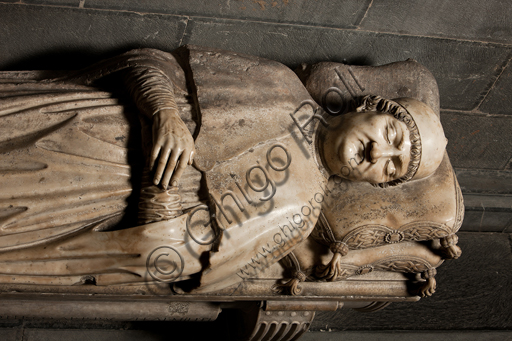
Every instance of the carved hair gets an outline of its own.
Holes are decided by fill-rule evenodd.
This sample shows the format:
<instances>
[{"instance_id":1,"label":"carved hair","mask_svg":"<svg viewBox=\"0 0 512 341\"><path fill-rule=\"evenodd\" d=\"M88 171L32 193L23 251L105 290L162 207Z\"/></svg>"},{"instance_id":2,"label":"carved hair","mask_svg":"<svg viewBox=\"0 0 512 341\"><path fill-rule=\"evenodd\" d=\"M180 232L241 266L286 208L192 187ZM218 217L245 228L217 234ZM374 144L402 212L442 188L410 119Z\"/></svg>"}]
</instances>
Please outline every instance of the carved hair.
<instances>
[{"instance_id":1,"label":"carved hair","mask_svg":"<svg viewBox=\"0 0 512 341\"><path fill-rule=\"evenodd\" d=\"M406 125L409 131L409 135L411 143L410 160L406 174L402 177L398 179L383 183L376 184L376 186L384 188L397 185L408 181L412 179L419 167L422 149L419 131L412 116L410 114L406 109L396 102L374 95L368 95L362 98L361 103L356 110L357 112L370 111L376 111L389 114Z\"/></svg>"}]
</instances>

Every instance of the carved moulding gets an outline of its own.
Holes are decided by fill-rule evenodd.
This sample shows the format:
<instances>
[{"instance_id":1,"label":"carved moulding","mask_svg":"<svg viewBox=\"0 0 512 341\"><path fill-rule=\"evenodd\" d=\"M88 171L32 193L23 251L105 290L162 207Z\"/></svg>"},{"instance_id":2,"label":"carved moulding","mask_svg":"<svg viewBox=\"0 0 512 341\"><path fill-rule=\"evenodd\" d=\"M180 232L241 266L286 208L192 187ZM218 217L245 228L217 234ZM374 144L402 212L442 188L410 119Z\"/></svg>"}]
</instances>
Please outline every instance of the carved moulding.
<instances>
[{"instance_id":1,"label":"carved moulding","mask_svg":"<svg viewBox=\"0 0 512 341\"><path fill-rule=\"evenodd\" d=\"M263 274L269 278L247 279L239 285L209 295L176 295L168 285L109 286L103 287L87 284L68 287L16 285L1 285L0 290L0 318L79 320L87 319L117 321L215 321L220 313L232 313L234 330L239 328L237 340L294 340L307 331L317 311L334 311L343 307L357 309L363 311L374 311L385 306L390 302L417 301L419 297L409 295L407 288L407 279L397 276L385 277L379 282L374 276L369 280L347 281L316 283L304 283L303 295L294 297L279 295L272 292L272 286L282 269L276 267Z\"/></svg>"}]
</instances>

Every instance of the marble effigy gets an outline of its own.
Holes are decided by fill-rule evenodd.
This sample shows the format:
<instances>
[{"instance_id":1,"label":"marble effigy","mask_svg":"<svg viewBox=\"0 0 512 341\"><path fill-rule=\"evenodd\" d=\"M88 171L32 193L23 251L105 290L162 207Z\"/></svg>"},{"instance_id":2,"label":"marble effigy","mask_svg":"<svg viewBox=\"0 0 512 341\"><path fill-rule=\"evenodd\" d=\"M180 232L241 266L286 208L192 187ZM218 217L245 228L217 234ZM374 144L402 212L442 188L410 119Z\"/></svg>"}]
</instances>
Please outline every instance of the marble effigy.
<instances>
[{"instance_id":1,"label":"marble effigy","mask_svg":"<svg viewBox=\"0 0 512 341\"><path fill-rule=\"evenodd\" d=\"M436 82L428 71L412 59L379 67L349 66L332 62L301 66L295 73L280 63L242 54L187 45L171 53L148 49L132 51L77 72L0 72L0 228L0 283L67 287L91 282L95 287L160 283L183 295L213 295L240 290L244 295L304 295L328 284L333 296L348 277L390 272L412 273L421 276L417 293L427 297L435 291L435 269L445 259L460 256L456 234L463 217L462 196L445 150L446 142L439 117L439 99ZM268 278L274 284L261 289L248 288L250 281Z\"/></svg>"}]
</instances>

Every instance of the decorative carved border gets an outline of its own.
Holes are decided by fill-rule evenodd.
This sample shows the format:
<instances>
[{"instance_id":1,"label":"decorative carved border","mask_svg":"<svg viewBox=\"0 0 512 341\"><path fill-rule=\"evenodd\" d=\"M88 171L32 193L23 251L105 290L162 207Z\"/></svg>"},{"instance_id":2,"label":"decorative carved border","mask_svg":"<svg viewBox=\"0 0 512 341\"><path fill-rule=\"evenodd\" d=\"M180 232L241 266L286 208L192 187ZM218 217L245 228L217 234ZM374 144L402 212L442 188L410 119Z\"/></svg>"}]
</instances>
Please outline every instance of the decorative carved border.
<instances>
[{"instance_id":1,"label":"decorative carved border","mask_svg":"<svg viewBox=\"0 0 512 341\"><path fill-rule=\"evenodd\" d=\"M365 249L392 243L396 243L404 241L421 241L442 238L452 233L450 228L446 224L442 224L430 221L418 221L406 224L395 230L384 225L372 224L361 226L349 232L342 240L343 243L347 244L350 249Z\"/></svg>"},{"instance_id":2,"label":"decorative carved border","mask_svg":"<svg viewBox=\"0 0 512 341\"><path fill-rule=\"evenodd\" d=\"M324 244L329 245L336 243L343 243L347 245L349 249L364 249L406 241L424 241L442 238L454 233L452 228L447 225L431 221L417 221L408 223L401 226L397 229L392 229L384 225L378 224L371 224L360 226L346 234L341 241L337 241L333 231L322 212L320 218L311 236L316 240ZM457 192L457 214L454 226L456 232L462 221L464 211L464 207L462 203L462 196L459 189Z\"/></svg>"},{"instance_id":3,"label":"decorative carved border","mask_svg":"<svg viewBox=\"0 0 512 341\"><path fill-rule=\"evenodd\" d=\"M388 271L408 273L421 273L429 270L435 268L427 261L419 257L413 256L394 256L378 261L374 263L374 269L382 271Z\"/></svg>"},{"instance_id":4,"label":"decorative carved border","mask_svg":"<svg viewBox=\"0 0 512 341\"><path fill-rule=\"evenodd\" d=\"M373 263L366 264L361 266L357 266L349 264L340 264L340 271L336 280L341 280L356 275L361 275L376 271L388 271L408 273L422 273L435 268L425 259L415 256L392 256L377 261Z\"/></svg>"},{"instance_id":5,"label":"decorative carved border","mask_svg":"<svg viewBox=\"0 0 512 341\"><path fill-rule=\"evenodd\" d=\"M456 194L456 216L454 224L452 229L452 233L456 233L460 228L462 224L464 216L465 210L462 193L454 172L453 173L455 190Z\"/></svg>"}]
</instances>

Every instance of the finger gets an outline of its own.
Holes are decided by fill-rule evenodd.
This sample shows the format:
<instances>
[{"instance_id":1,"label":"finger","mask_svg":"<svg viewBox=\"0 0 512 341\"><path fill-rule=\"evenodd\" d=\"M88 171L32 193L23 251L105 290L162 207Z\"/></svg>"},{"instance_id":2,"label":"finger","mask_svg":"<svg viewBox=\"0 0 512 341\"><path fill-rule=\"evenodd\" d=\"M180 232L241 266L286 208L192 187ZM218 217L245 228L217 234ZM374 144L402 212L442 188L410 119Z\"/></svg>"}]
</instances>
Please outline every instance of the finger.
<instances>
[{"instance_id":1,"label":"finger","mask_svg":"<svg viewBox=\"0 0 512 341\"><path fill-rule=\"evenodd\" d=\"M175 167L178 161L179 156L183 153L181 149L173 149L173 150L167 164L166 170L161 182L161 184L163 188L167 188L168 185L172 175L173 175Z\"/></svg>"},{"instance_id":2,"label":"finger","mask_svg":"<svg viewBox=\"0 0 512 341\"><path fill-rule=\"evenodd\" d=\"M195 151L191 151L190 153L189 162L188 160L188 165L192 165L193 161L193 156L194 158Z\"/></svg>"},{"instance_id":3,"label":"finger","mask_svg":"<svg viewBox=\"0 0 512 341\"><path fill-rule=\"evenodd\" d=\"M190 164L190 158L188 163L185 159L184 161L185 156L189 154L188 152L183 152L183 153L179 161L179 163L171 179L171 185L173 186L177 186L178 182L182 175L188 164Z\"/></svg>"},{"instance_id":4,"label":"finger","mask_svg":"<svg viewBox=\"0 0 512 341\"><path fill-rule=\"evenodd\" d=\"M155 186L159 184L165 169L168 161L169 155L171 153L171 149L169 148L165 148L160 151L160 156L157 163L157 167L155 173L154 182Z\"/></svg>"},{"instance_id":5,"label":"finger","mask_svg":"<svg viewBox=\"0 0 512 341\"><path fill-rule=\"evenodd\" d=\"M155 144L151 152L150 159L150 169L153 169L156 159L157 159L161 149L161 147L159 144Z\"/></svg>"}]
</instances>

